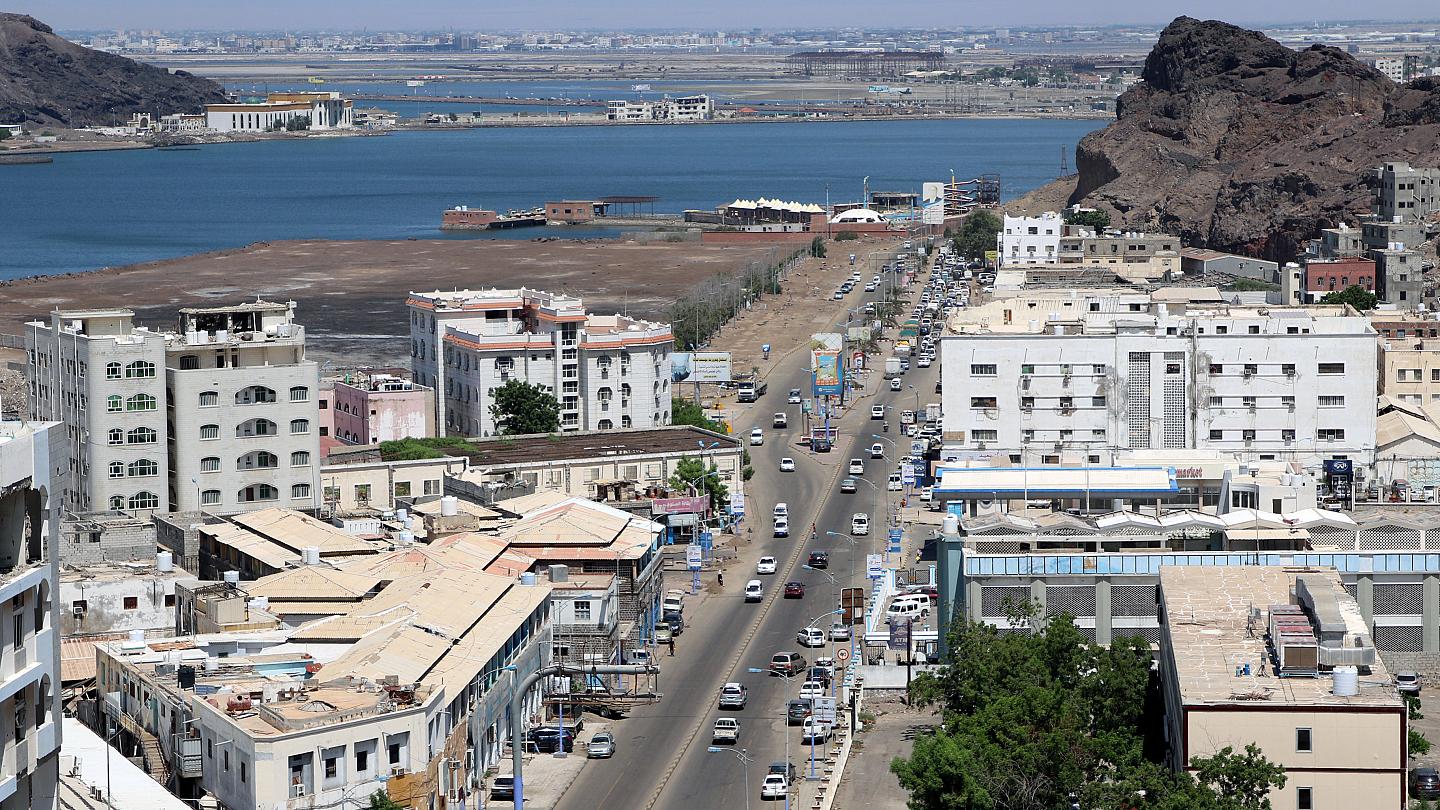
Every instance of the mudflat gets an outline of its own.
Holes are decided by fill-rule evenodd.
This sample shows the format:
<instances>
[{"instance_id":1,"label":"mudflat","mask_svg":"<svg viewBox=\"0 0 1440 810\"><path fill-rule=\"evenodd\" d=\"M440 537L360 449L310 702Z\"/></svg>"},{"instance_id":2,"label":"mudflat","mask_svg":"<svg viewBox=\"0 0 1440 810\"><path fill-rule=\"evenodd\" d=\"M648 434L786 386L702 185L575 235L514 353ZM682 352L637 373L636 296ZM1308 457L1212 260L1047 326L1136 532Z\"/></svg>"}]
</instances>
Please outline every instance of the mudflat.
<instances>
[{"instance_id":1,"label":"mudflat","mask_svg":"<svg viewBox=\"0 0 1440 810\"><path fill-rule=\"evenodd\" d=\"M587 240L452 239L384 241L282 241L168 260L66 275L37 277L0 283L0 333L22 334L24 321L47 318L52 309L132 308L141 324L174 329L177 308L230 304L260 298L297 302L297 320L305 326L310 353L336 367L371 365L408 365L408 325L405 298L409 291L520 286L581 296L590 311L668 320L672 303L712 275L743 271L748 265L776 260L796 249L794 245L714 246L690 242Z\"/></svg>"}]
</instances>

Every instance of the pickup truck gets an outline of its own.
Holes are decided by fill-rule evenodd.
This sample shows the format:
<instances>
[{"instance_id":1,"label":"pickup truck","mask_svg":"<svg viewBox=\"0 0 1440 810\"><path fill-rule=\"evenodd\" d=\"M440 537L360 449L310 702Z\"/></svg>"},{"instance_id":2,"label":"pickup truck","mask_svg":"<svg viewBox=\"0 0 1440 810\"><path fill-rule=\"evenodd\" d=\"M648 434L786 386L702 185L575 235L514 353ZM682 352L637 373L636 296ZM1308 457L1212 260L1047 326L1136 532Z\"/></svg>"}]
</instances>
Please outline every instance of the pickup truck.
<instances>
[{"instance_id":1,"label":"pickup truck","mask_svg":"<svg viewBox=\"0 0 1440 810\"><path fill-rule=\"evenodd\" d=\"M728 717L722 717L715 721L712 734L712 742L716 744L737 744L741 726L738 720Z\"/></svg>"},{"instance_id":2,"label":"pickup truck","mask_svg":"<svg viewBox=\"0 0 1440 810\"><path fill-rule=\"evenodd\" d=\"M745 709L748 697L748 690L744 685L732 682L724 685L721 690L719 698L719 709Z\"/></svg>"}]
</instances>

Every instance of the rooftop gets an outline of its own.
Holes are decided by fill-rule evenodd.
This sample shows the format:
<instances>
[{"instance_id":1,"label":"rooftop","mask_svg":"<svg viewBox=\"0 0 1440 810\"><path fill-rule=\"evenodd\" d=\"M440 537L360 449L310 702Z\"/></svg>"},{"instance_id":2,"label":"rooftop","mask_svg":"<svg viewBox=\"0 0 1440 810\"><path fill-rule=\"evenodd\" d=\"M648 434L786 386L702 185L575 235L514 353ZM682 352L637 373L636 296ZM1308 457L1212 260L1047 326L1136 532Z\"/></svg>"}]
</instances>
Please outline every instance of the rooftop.
<instances>
[{"instance_id":1,"label":"rooftop","mask_svg":"<svg viewBox=\"0 0 1440 810\"><path fill-rule=\"evenodd\" d=\"M438 455L463 455L469 458L472 467L487 468L536 465L565 460L608 458L648 455L698 454L701 444L720 443L716 450L739 450L741 446L739 439L688 425L676 425L663 428L580 432L561 434L536 434L488 438L436 440L432 443Z\"/></svg>"},{"instance_id":2,"label":"rooftop","mask_svg":"<svg viewBox=\"0 0 1440 810\"><path fill-rule=\"evenodd\" d=\"M1266 640L1270 606L1295 604L1292 592L1298 575L1307 576L1307 585L1326 584L1339 607L1338 618L1344 624L1347 638L1369 637L1365 622L1334 569L1291 568L1275 566L1165 566L1160 569L1163 614L1162 618L1179 683L1181 702L1187 705L1291 704L1299 706L1353 707L1399 707L1403 705L1379 656L1367 673L1360 676L1358 694L1351 696L1334 695L1330 677L1274 677ZM1249 664L1251 675L1236 676L1237 666ZM1252 618L1251 609L1258 609L1259 618Z\"/></svg>"}]
</instances>

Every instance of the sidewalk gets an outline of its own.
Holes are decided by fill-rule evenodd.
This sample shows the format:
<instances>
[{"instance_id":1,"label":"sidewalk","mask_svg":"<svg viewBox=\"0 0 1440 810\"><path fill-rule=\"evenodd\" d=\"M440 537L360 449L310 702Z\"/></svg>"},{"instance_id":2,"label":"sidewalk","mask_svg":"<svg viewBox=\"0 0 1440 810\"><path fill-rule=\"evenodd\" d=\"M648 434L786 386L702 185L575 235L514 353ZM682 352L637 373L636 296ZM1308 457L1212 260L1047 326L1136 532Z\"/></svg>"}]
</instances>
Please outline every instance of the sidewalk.
<instances>
[{"instance_id":1,"label":"sidewalk","mask_svg":"<svg viewBox=\"0 0 1440 810\"><path fill-rule=\"evenodd\" d=\"M610 723L588 712L584 717L583 729L578 736L573 751L560 758L553 754L523 753L525 805L529 810L548 810L556 806L570 785L577 777L587 761L586 748L590 739L597 733L609 729ZM490 808L511 807L512 801L504 799L488 799L488 778L485 798L477 806ZM499 769L499 775L511 775L509 749ZM595 760L600 764L606 760Z\"/></svg>"},{"instance_id":2,"label":"sidewalk","mask_svg":"<svg viewBox=\"0 0 1440 810\"><path fill-rule=\"evenodd\" d=\"M938 715L929 710L917 710L906 707L896 698L867 698L860 716L874 715L874 723L859 733L853 745L831 806L837 810L905 810L908 794L900 787L897 779L890 771L890 763L895 758L911 754L913 737L926 733L939 720Z\"/></svg>"}]
</instances>

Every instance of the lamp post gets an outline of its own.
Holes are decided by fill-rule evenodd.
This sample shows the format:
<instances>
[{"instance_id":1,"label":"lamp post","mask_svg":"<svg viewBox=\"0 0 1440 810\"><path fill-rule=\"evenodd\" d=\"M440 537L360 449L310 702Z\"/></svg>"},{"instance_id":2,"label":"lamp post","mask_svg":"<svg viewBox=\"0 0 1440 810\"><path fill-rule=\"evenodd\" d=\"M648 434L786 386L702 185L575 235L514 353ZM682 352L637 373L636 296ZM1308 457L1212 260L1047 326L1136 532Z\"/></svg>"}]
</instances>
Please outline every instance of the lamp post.
<instances>
[{"instance_id":1,"label":"lamp post","mask_svg":"<svg viewBox=\"0 0 1440 810\"><path fill-rule=\"evenodd\" d=\"M819 721L815 718L813 710L811 716L812 726L810 737L810 769L808 780L813 780L817 778L816 773L816 759L815 732L819 725ZM816 621L824 617L838 614L842 612L841 610L834 610L814 616L806 626L810 628L814 627Z\"/></svg>"},{"instance_id":2,"label":"lamp post","mask_svg":"<svg viewBox=\"0 0 1440 810\"><path fill-rule=\"evenodd\" d=\"M745 798L745 804L746 810L750 809L750 800L748 776L748 771L749 765L755 760L748 756L746 749L734 750L715 746L711 746L707 748L707 753L732 753L741 764L744 772Z\"/></svg>"},{"instance_id":3,"label":"lamp post","mask_svg":"<svg viewBox=\"0 0 1440 810\"><path fill-rule=\"evenodd\" d=\"M786 789L784 803L785 810L789 810L790 806L789 792L790 769L792 765L790 758L790 748L788 728L788 707L786 703L782 703L782 733L785 743L785 769ZM755 674L773 674L784 678L788 685L794 674L767 667L748 667L748 672Z\"/></svg>"},{"instance_id":4,"label":"lamp post","mask_svg":"<svg viewBox=\"0 0 1440 810\"><path fill-rule=\"evenodd\" d=\"M851 573L849 582L853 585L855 578L855 558L859 552L859 544L857 540L850 535L838 532L831 531L827 531L827 535L843 538L852 544L851 561ZM858 665L858 652L856 648L856 636L852 626L851 637L851 657Z\"/></svg>"},{"instance_id":5,"label":"lamp post","mask_svg":"<svg viewBox=\"0 0 1440 810\"><path fill-rule=\"evenodd\" d=\"M836 596L837 612L843 614L845 610L844 606L840 603L838 595L838 580L831 574L824 570L815 568L809 565L803 565L802 568L818 573L830 580L836 592ZM832 677L832 695L838 699L838 693L839 677ZM846 626L848 632L853 636L853 630L847 621ZM833 641L829 636L827 632L827 641Z\"/></svg>"}]
</instances>

